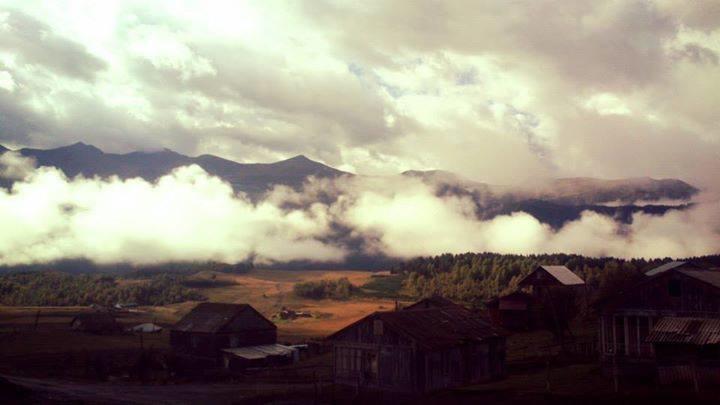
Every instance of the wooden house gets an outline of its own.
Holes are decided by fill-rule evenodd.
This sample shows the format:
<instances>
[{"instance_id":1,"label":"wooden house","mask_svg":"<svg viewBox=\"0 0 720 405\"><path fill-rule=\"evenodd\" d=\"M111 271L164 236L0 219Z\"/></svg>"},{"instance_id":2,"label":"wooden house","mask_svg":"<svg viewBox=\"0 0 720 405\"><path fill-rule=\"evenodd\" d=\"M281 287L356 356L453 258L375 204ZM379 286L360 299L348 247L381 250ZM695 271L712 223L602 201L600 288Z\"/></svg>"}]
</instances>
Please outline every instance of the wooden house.
<instances>
[{"instance_id":1,"label":"wooden house","mask_svg":"<svg viewBox=\"0 0 720 405\"><path fill-rule=\"evenodd\" d=\"M381 312L376 312L338 331L328 338L333 344L335 382L356 387L401 392L419 393L469 384L502 377L505 371L505 338L504 334L466 309L458 306Z\"/></svg>"},{"instance_id":2,"label":"wooden house","mask_svg":"<svg viewBox=\"0 0 720 405\"><path fill-rule=\"evenodd\" d=\"M248 304L206 303L201 303L174 325L170 332L170 343L174 350L204 356L219 356L222 349L249 346L275 344L277 339L277 327L270 321Z\"/></svg>"},{"instance_id":3,"label":"wooden house","mask_svg":"<svg viewBox=\"0 0 720 405\"><path fill-rule=\"evenodd\" d=\"M602 305L600 320L600 344L601 358L604 364L623 364L622 371L627 373L644 372L646 368L654 369L655 350L648 337L655 326L665 317L689 317L705 319L720 318L720 269L704 269L692 264L673 262L647 272L645 278L625 291L621 291ZM631 365L637 366L633 372Z\"/></svg>"},{"instance_id":4,"label":"wooden house","mask_svg":"<svg viewBox=\"0 0 720 405\"><path fill-rule=\"evenodd\" d=\"M707 387L717 387L720 383L720 319L697 318L687 317L664 317L656 323L645 342L652 345L656 360L658 383L663 384L685 383L694 386L696 390Z\"/></svg>"},{"instance_id":5,"label":"wooden house","mask_svg":"<svg viewBox=\"0 0 720 405\"><path fill-rule=\"evenodd\" d=\"M91 313L82 313L75 316L70 323L70 327L74 330L97 334L112 334L122 332L122 327L110 313L104 312L93 312Z\"/></svg>"}]
</instances>

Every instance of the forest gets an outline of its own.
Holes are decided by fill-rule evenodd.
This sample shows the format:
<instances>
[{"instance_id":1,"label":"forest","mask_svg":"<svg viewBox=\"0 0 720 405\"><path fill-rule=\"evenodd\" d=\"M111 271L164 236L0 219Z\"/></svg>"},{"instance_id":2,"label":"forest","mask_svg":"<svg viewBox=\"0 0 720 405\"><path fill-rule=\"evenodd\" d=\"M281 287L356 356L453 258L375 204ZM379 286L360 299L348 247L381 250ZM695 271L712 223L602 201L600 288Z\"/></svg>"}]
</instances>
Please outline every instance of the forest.
<instances>
[{"instance_id":1,"label":"forest","mask_svg":"<svg viewBox=\"0 0 720 405\"><path fill-rule=\"evenodd\" d=\"M185 276L165 273L154 274L151 278L143 280L129 280L106 274L74 274L52 271L40 272L15 272L0 275L0 305L21 306L84 306L93 304L107 306L119 303L135 303L139 305L163 305L192 300L205 300L203 296L194 290L184 285Z\"/></svg>"},{"instance_id":2,"label":"forest","mask_svg":"<svg viewBox=\"0 0 720 405\"><path fill-rule=\"evenodd\" d=\"M588 289L594 299L601 299L605 296L634 282L647 270L673 260L669 258L655 259L642 259L596 258L567 254L522 255L487 253L465 253L463 254L447 254L431 257L420 257L403 262L393 267L390 272L403 277L403 293L409 296L418 297L441 295L477 307L493 297L517 290L517 283L538 265L565 265L586 281ZM720 265L720 255L685 259L712 265Z\"/></svg>"}]
</instances>

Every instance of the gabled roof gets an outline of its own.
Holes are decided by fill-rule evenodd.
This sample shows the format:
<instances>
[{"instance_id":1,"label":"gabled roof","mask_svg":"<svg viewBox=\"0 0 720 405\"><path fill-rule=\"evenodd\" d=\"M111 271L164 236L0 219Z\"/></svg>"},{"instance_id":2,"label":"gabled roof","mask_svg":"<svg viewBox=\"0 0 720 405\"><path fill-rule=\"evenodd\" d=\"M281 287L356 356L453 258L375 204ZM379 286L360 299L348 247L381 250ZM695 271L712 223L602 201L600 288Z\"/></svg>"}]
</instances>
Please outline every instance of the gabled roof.
<instances>
[{"instance_id":1,"label":"gabled roof","mask_svg":"<svg viewBox=\"0 0 720 405\"><path fill-rule=\"evenodd\" d=\"M429 350L432 350L462 345L469 342L479 342L489 338L505 336L503 332L482 319L469 310L455 307L422 309L382 312L376 312L332 334L328 339L333 340L348 330L363 322L370 320L379 320L383 322L383 328L388 328L405 337L417 343L419 347Z\"/></svg>"},{"instance_id":2,"label":"gabled roof","mask_svg":"<svg viewBox=\"0 0 720 405\"><path fill-rule=\"evenodd\" d=\"M711 345L720 344L720 319L684 318L686 317L664 317L656 324L646 340L647 342L652 343L689 344L700 345Z\"/></svg>"},{"instance_id":3,"label":"gabled roof","mask_svg":"<svg viewBox=\"0 0 720 405\"><path fill-rule=\"evenodd\" d=\"M435 295L430 297L424 298L402 309L405 310L413 310L434 308L455 307L466 308L444 297Z\"/></svg>"},{"instance_id":4,"label":"gabled roof","mask_svg":"<svg viewBox=\"0 0 720 405\"><path fill-rule=\"evenodd\" d=\"M189 332L216 333L220 332L226 326L237 316L244 311L251 311L267 322L269 327L275 328L274 324L257 311L251 306L247 304L213 303L200 303L174 325L173 330Z\"/></svg>"},{"instance_id":5,"label":"gabled roof","mask_svg":"<svg viewBox=\"0 0 720 405\"><path fill-rule=\"evenodd\" d=\"M543 271L547 273L555 280L557 284L566 286L581 285L586 283L578 276L565 266L552 265L540 265L534 270L522 279L519 283L520 286L527 285L533 285L537 272Z\"/></svg>"},{"instance_id":6,"label":"gabled roof","mask_svg":"<svg viewBox=\"0 0 720 405\"><path fill-rule=\"evenodd\" d=\"M716 269L693 270L687 269L681 269L677 272L688 276L704 282L720 289L720 270Z\"/></svg>"},{"instance_id":7,"label":"gabled roof","mask_svg":"<svg viewBox=\"0 0 720 405\"><path fill-rule=\"evenodd\" d=\"M666 271L682 267L695 268L701 268L701 267L692 262L682 261L672 261L659 266L652 269L646 272L645 271L645 275L652 276L666 272Z\"/></svg>"},{"instance_id":8,"label":"gabled roof","mask_svg":"<svg viewBox=\"0 0 720 405\"><path fill-rule=\"evenodd\" d=\"M667 269L652 276L643 278L626 289L615 292L613 295L597 303L603 305L611 305L615 303L623 303L627 297L631 295L640 288L652 283L662 282L667 277L673 277L673 275L678 275L689 277L708 284L720 290L720 269L716 268L704 268L700 266L696 266L691 269L686 269L681 266L677 266Z\"/></svg>"}]
</instances>

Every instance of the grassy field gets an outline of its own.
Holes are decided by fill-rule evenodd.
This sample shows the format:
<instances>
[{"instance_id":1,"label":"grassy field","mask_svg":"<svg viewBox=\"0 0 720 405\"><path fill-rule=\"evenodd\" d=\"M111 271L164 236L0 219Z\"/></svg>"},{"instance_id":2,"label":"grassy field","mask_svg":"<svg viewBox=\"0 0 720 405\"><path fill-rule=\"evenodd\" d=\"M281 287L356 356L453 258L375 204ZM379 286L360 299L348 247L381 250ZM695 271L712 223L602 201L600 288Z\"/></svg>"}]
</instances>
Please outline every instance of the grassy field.
<instances>
[{"instance_id":1,"label":"grassy field","mask_svg":"<svg viewBox=\"0 0 720 405\"><path fill-rule=\"evenodd\" d=\"M372 280L372 272L350 271L290 271L257 269L245 274L202 272L193 277L199 280L212 280L221 286L197 289L212 302L249 303L269 318L284 307L311 312L313 317L290 320L275 320L278 327L279 340L283 342L296 342L323 337L374 311L392 309L395 304L393 300L377 298L367 294L348 300L313 300L296 297L292 292L293 285L298 282L347 277L354 285L361 286ZM25 354L56 353L74 350L102 348L107 349L117 349L134 348L138 346L138 338L131 335L105 336L86 335L69 330L69 322L77 313L93 311L88 307L0 307L0 356L13 356ZM140 307L136 310L119 314L118 321L127 327L144 322L154 322L167 327L174 323L195 306L198 302L185 302L173 305ZM159 348L167 347L167 337L165 333L148 336L146 344Z\"/></svg>"}]
</instances>

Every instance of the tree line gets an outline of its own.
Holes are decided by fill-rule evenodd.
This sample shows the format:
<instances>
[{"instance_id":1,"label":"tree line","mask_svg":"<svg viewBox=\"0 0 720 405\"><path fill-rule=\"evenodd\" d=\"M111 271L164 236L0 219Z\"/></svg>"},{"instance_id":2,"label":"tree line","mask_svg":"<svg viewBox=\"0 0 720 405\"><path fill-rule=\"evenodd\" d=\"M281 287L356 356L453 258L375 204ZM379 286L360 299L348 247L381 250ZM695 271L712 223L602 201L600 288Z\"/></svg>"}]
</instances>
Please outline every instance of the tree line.
<instances>
[{"instance_id":1,"label":"tree line","mask_svg":"<svg viewBox=\"0 0 720 405\"><path fill-rule=\"evenodd\" d=\"M206 298L196 291L183 285L185 276L165 273L155 274L147 280L121 280L111 275L87 274L73 274L51 271L42 272L14 272L0 275L0 304L14 306L84 306L93 304L107 306L119 303L135 303L139 305L163 305L193 300L203 300Z\"/></svg>"},{"instance_id":2,"label":"tree line","mask_svg":"<svg viewBox=\"0 0 720 405\"><path fill-rule=\"evenodd\" d=\"M420 257L403 262L394 266L390 272L404 276L403 292L409 296L420 297L440 295L478 307L491 298L515 291L520 280L539 265L564 265L584 279L594 299L599 299L631 284L641 276L643 272L672 260L671 258L643 259L596 258L570 254L523 255L488 253L465 253L463 254L446 254L430 257ZM720 265L720 255L687 259L714 265Z\"/></svg>"},{"instance_id":3,"label":"tree line","mask_svg":"<svg viewBox=\"0 0 720 405\"><path fill-rule=\"evenodd\" d=\"M293 288L294 294L300 297L319 300L320 299L334 299L343 300L348 299L358 290L345 276L336 280L327 280L311 281L296 283Z\"/></svg>"}]
</instances>

